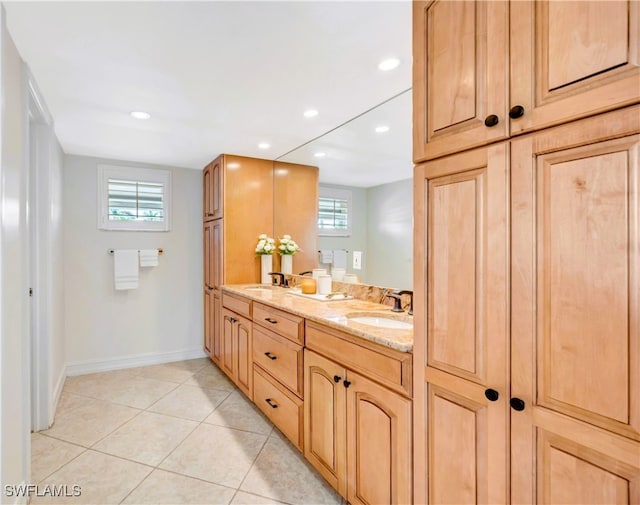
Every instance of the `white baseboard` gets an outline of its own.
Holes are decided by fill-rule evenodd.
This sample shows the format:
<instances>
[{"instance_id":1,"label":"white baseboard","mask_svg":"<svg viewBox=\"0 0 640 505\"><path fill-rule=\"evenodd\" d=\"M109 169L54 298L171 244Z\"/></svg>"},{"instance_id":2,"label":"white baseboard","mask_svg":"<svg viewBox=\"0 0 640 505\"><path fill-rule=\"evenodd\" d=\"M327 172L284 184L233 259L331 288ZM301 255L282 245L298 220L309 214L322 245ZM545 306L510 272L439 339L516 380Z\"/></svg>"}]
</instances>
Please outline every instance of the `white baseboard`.
<instances>
[{"instance_id":1,"label":"white baseboard","mask_svg":"<svg viewBox=\"0 0 640 505\"><path fill-rule=\"evenodd\" d=\"M207 357L207 355L201 347L196 349L185 350L163 353L149 353L112 358L104 360L92 360L68 363L66 365L66 376L82 375L92 373L144 366Z\"/></svg>"},{"instance_id":2,"label":"white baseboard","mask_svg":"<svg viewBox=\"0 0 640 505\"><path fill-rule=\"evenodd\" d=\"M49 411L49 420L48 418L49 428L53 423L55 414L60 398L61 394L67 374L67 367L68 366L64 365L61 370L53 390L53 394L51 400L51 405Z\"/></svg>"}]
</instances>

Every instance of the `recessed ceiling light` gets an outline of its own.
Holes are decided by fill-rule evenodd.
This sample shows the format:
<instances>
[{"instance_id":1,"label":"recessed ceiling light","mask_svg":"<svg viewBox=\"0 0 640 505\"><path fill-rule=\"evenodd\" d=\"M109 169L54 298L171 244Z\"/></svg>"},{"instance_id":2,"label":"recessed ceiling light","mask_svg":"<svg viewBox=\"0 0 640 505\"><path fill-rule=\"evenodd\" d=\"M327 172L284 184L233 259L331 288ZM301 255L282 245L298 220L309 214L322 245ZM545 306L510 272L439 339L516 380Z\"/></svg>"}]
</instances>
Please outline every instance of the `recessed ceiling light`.
<instances>
[{"instance_id":1,"label":"recessed ceiling light","mask_svg":"<svg viewBox=\"0 0 640 505\"><path fill-rule=\"evenodd\" d=\"M387 71L394 69L399 66L400 62L400 60L396 58L390 58L385 60L384 60L380 63L378 67L380 70Z\"/></svg>"},{"instance_id":2,"label":"recessed ceiling light","mask_svg":"<svg viewBox=\"0 0 640 505\"><path fill-rule=\"evenodd\" d=\"M263 142L262 142L258 144L258 148L263 149L267 149L271 147L269 143Z\"/></svg>"},{"instance_id":3,"label":"recessed ceiling light","mask_svg":"<svg viewBox=\"0 0 640 505\"><path fill-rule=\"evenodd\" d=\"M308 118L310 118L314 117L318 115L318 111L314 109L309 109L304 112L304 116Z\"/></svg>"},{"instance_id":4,"label":"recessed ceiling light","mask_svg":"<svg viewBox=\"0 0 640 505\"><path fill-rule=\"evenodd\" d=\"M130 114L132 118L138 119L145 120L150 118L152 116L148 113L143 111L132 111Z\"/></svg>"},{"instance_id":5,"label":"recessed ceiling light","mask_svg":"<svg viewBox=\"0 0 640 505\"><path fill-rule=\"evenodd\" d=\"M381 125L375 128L375 132L380 133L385 133L389 131L390 130L389 126L383 125Z\"/></svg>"},{"instance_id":6,"label":"recessed ceiling light","mask_svg":"<svg viewBox=\"0 0 640 505\"><path fill-rule=\"evenodd\" d=\"M314 156L318 158L321 158L326 156L326 153L322 152L317 152L313 154L315 155Z\"/></svg>"}]
</instances>

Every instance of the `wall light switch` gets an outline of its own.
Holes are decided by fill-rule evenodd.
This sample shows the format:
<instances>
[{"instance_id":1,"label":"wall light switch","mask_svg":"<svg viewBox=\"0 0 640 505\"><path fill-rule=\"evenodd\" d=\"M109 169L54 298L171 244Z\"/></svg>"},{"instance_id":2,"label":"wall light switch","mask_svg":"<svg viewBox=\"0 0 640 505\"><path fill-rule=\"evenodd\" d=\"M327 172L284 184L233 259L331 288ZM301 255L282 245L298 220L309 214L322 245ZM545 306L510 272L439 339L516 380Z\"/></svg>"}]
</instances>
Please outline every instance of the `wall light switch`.
<instances>
[{"instance_id":1,"label":"wall light switch","mask_svg":"<svg viewBox=\"0 0 640 505\"><path fill-rule=\"evenodd\" d=\"M353 269L357 270L361 270L362 268L362 251L353 251Z\"/></svg>"}]
</instances>

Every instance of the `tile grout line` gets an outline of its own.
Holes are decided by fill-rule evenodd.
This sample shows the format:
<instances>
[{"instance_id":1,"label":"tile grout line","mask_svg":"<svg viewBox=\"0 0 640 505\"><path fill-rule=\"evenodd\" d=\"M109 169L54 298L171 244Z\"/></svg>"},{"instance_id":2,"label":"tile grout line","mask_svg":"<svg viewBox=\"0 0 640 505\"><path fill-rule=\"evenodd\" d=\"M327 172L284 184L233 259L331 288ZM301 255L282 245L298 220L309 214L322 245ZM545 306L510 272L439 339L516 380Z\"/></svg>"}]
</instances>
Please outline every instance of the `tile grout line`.
<instances>
[{"instance_id":1,"label":"tile grout line","mask_svg":"<svg viewBox=\"0 0 640 505\"><path fill-rule=\"evenodd\" d=\"M137 413L88 446L65 440L45 433L40 434L51 439L67 443L83 449L80 453L48 474L40 482L45 480L89 451L101 454L146 467L151 471L126 494L119 503L123 503L133 493L157 470L223 488L234 492L228 503L232 503L239 493L244 493L252 495L285 505L291 505L290 503L254 492L241 490L241 488L263 453L270 437L274 436L276 429L272 422L261 413L259 409L254 408L255 412L269 424L271 430L266 434L255 431L205 421L238 390L239 397L253 405L231 382L232 391L202 386L197 384L187 384L188 381L212 366L216 371L221 373L219 367L209 361L190 372L181 382L165 380L147 376L143 373L133 376L174 385L175 386L144 408L136 407L71 391L65 391L70 394L119 406L131 408L138 411ZM257 435L261 435L265 437L260 448L244 476L237 487L233 487L161 467L164 462L199 428L203 425ZM156 464L152 465L106 452L97 448L98 444L113 434L122 427L140 416L144 412L164 416L174 419L189 421L197 423L181 440L171 451ZM226 394L209 413L199 421L178 416L150 410L156 404L178 389L182 385L192 386L202 390L212 390ZM71 408L68 412L71 412L82 406Z\"/></svg>"},{"instance_id":2,"label":"tile grout line","mask_svg":"<svg viewBox=\"0 0 640 505\"><path fill-rule=\"evenodd\" d=\"M189 475L185 475L174 471L164 469L160 467L185 441L195 430L203 424L205 419L219 407L229 396L232 392L228 392L224 399L220 401L216 407L199 422L190 420L197 423L189 433L163 458L157 464L148 475L131 490L119 503L121 504L152 475L154 471L158 470L167 472L184 477L191 478L195 478ZM207 365L205 364L178 385L179 388L182 385L187 385L186 382L197 374L199 371L204 369ZM145 411L156 414L160 414L160 413L147 410L169 394L166 395L159 399L147 408ZM196 478L198 480L209 484L220 485L200 478ZM169 416L176 419L184 419L177 416ZM174 391L178 388L175 388L171 391Z\"/></svg>"}]
</instances>

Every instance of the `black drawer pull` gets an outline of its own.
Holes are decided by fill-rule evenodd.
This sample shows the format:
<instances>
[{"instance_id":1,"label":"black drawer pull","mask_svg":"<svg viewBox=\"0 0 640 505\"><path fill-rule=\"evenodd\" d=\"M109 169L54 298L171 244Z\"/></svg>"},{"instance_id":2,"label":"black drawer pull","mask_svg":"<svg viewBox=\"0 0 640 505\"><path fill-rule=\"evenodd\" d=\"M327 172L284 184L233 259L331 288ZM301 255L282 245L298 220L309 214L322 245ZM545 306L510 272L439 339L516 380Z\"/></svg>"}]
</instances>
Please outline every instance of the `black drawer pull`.
<instances>
[{"instance_id":1,"label":"black drawer pull","mask_svg":"<svg viewBox=\"0 0 640 505\"><path fill-rule=\"evenodd\" d=\"M342 379L340 376L334 375L333 379L335 383L339 383Z\"/></svg>"},{"instance_id":2,"label":"black drawer pull","mask_svg":"<svg viewBox=\"0 0 640 505\"><path fill-rule=\"evenodd\" d=\"M485 126L490 127L496 126L499 122L499 119L497 115L493 114L487 116L484 121Z\"/></svg>"},{"instance_id":3,"label":"black drawer pull","mask_svg":"<svg viewBox=\"0 0 640 505\"><path fill-rule=\"evenodd\" d=\"M517 411L521 411L525 409L525 402L521 399L520 399L516 397L510 399L510 405L513 410Z\"/></svg>"},{"instance_id":4,"label":"black drawer pull","mask_svg":"<svg viewBox=\"0 0 640 505\"><path fill-rule=\"evenodd\" d=\"M210 216L214 216L214 214L212 213L207 213L207 216L212 217Z\"/></svg>"},{"instance_id":5,"label":"black drawer pull","mask_svg":"<svg viewBox=\"0 0 640 505\"><path fill-rule=\"evenodd\" d=\"M266 320L266 321L272 324L277 324L278 321L269 317L264 319Z\"/></svg>"},{"instance_id":6,"label":"black drawer pull","mask_svg":"<svg viewBox=\"0 0 640 505\"><path fill-rule=\"evenodd\" d=\"M351 382L346 380L344 380L343 383L345 388L348 388L351 384Z\"/></svg>"},{"instance_id":7,"label":"black drawer pull","mask_svg":"<svg viewBox=\"0 0 640 505\"><path fill-rule=\"evenodd\" d=\"M273 402L270 398L268 398L264 400L273 408L278 408L278 405L274 403Z\"/></svg>"},{"instance_id":8,"label":"black drawer pull","mask_svg":"<svg viewBox=\"0 0 640 505\"><path fill-rule=\"evenodd\" d=\"M525 111L524 107L520 105L516 105L511 108L509 112L509 116L511 119L515 119L519 118L523 116Z\"/></svg>"},{"instance_id":9,"label":"black drawer pull","mask_svg":"<svg viewBox=\"0 0 640 505\"><path fill-rule=\"evenodd\" d=\"M277 357L269 352L265 352L264 354L270 359L272 360L276 360L277 358Z\"/></svg>"},{"instance_id":10,"label":"black drawer pull","mask_svg":"<svg viewBox=\"0 0 640 505\"><path fill-rule=\"evenodd\" d=\"M484 393L486 398L490 401L494 402L498 400L499 396L499 392L493 389L486 389Z\"/></svg>"},{"instance_id":11,"label":"black drawer pull","mask_svg":"<svg viewBox=\"0 0 640 505\"><path fill-rule=\"evenodd\" d=\"M233 317L229 317L230 322L232 323L236 323L238 321L237 319Z\"/></svg>"}]
</instances>

